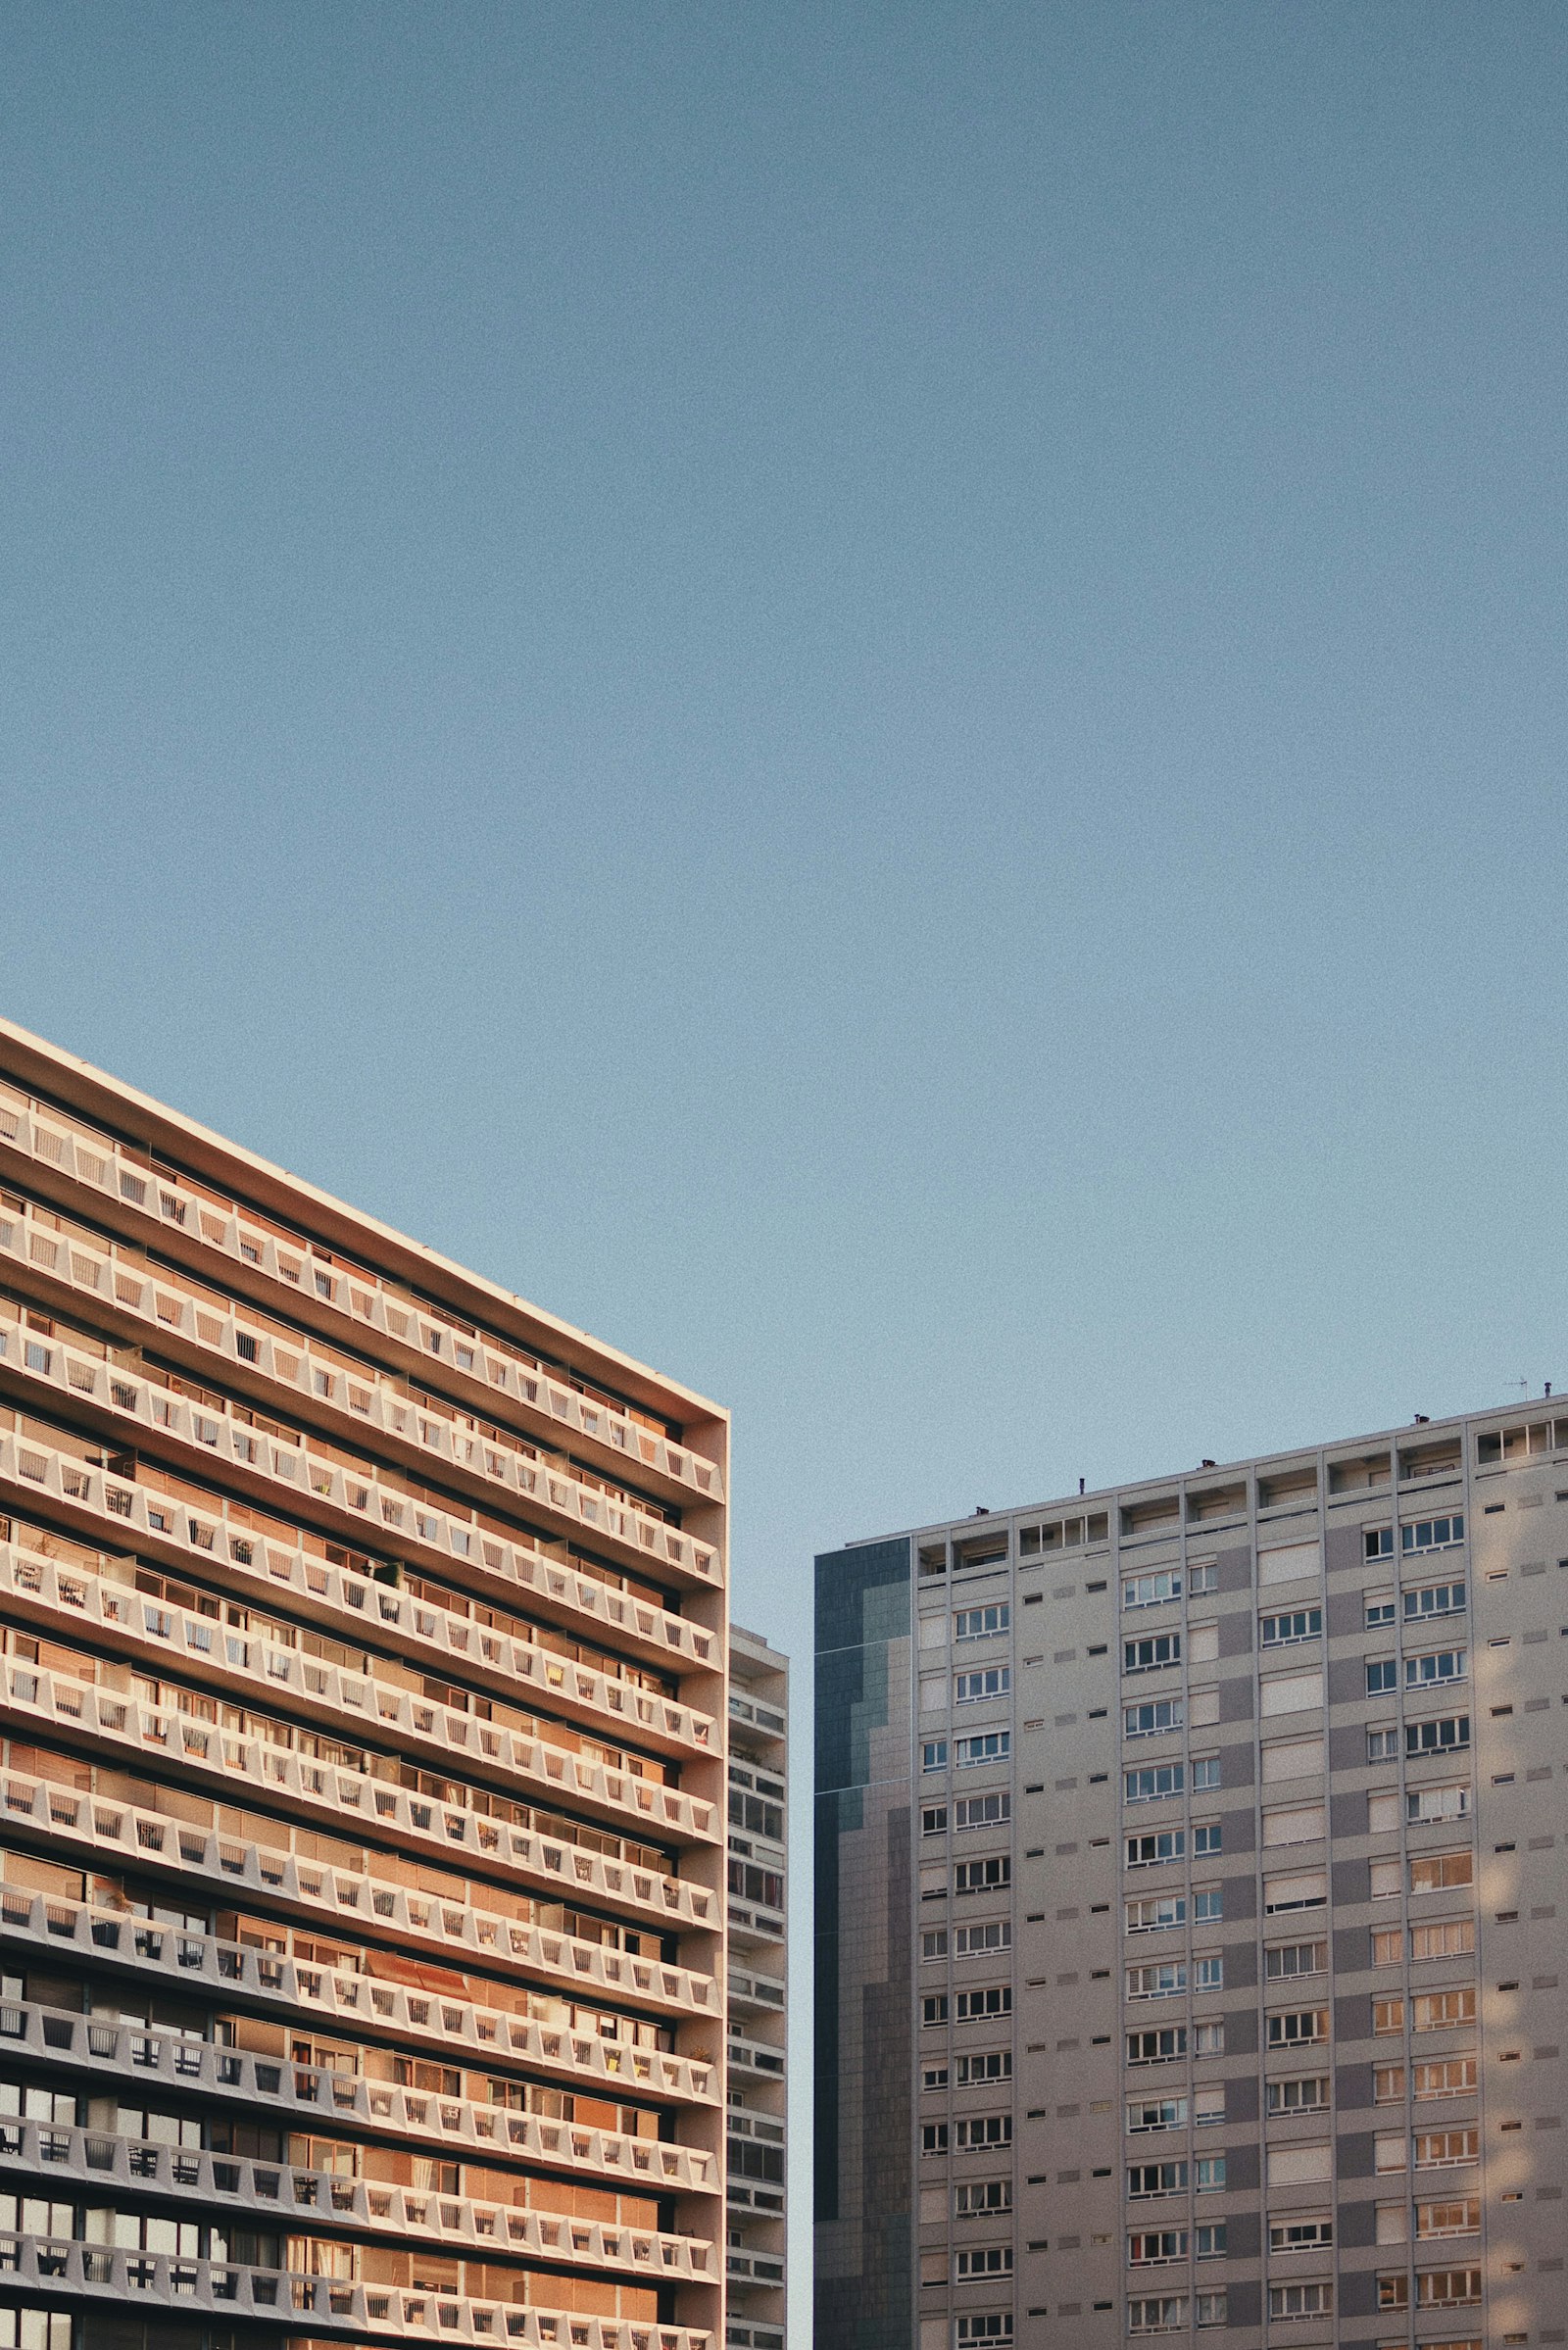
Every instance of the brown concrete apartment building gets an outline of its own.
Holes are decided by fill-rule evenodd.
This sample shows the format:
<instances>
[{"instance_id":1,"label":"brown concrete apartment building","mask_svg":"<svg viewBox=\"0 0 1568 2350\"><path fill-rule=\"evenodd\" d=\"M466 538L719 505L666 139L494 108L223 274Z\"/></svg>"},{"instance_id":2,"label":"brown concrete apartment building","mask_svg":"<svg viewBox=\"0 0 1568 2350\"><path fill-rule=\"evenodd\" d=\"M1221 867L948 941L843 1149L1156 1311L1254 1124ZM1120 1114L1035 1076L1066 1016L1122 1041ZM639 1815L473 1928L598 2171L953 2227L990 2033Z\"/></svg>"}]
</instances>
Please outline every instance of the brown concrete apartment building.
<instances>
[{"instance_id":1,"label":"brown concrete apartment building","mask_svg":"<svg viewBox=\"0 0 1568 2350\"><path fill-rule=\"evenodd\" d=\"M1568 1404L1544 1400L924 1529L830 1553L817 1561L815 2230L818 2350L1119 2350L1124 2342L1226 2341L1242 2350L1496 2350L1568 2336L1564 2110L1568 1905Z\"/></svg>"},{"instance_id":2,"label":"brown concrete apartment building","mask_svg":"<svg viewBox=\"0 0 1568 2350\"><path fill-rule=\"evenodd\" d=\"M560 2350L703 2350L723 2340L726 1851L726 1415L695 1395L7 1024L0 1031L0 2344L27 2350L250 2350L251 2345L447 2342Z\"/></svg>"}]
</instances>

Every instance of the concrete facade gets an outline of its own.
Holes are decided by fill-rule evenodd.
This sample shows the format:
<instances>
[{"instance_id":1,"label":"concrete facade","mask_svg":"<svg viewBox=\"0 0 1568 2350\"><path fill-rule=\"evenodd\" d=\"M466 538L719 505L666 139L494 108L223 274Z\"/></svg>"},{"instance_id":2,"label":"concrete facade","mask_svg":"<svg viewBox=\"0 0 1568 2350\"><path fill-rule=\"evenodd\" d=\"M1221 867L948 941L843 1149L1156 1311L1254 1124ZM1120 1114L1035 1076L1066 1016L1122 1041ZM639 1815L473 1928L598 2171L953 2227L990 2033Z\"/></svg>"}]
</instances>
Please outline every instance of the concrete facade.
<instances>
[{"instance_id":1,"label":"concrete facade","mask_svg":"<svg viewBox=\"0 0 1568 2350\"><path fill-rule=\"evenodd\" d=\"M818 1560L815 2226L818 2350L965 2350L980 2343L1083 2350L1148 2338L1368 2350L1563 2342L1568 2326L1562 2188L1565 1705L1568 1701L1568 1406L1546 1400L858 1542Z\"/></svg>"},{"instance_id":2,"label":"concrete facade","mask_svg":"<svg viewBox=\"0 0 1568 2350\"><path fill-rule=\"evenodd\" d=\"M703 1398L41 1043L0 1026L0 2343L27 2350L245 2350L259 2344L476 2342L569 2350L716 2350L723 2338L727 1685L724 1412Z\"/></svg>"},{"instance_id":3,"label":"concrete facade","mask_svg":"<svg viewBox=\"0 0 1568 2350\"><path fill-rule=\"evenodd\" d=\"M734 1625L730 1628L728 1906L730 1943L727 2123L727 2341L731 2350L785 2350L787 2184L787 1880L788 1661L758 1634Z\"/></svg>"}]
</instances>

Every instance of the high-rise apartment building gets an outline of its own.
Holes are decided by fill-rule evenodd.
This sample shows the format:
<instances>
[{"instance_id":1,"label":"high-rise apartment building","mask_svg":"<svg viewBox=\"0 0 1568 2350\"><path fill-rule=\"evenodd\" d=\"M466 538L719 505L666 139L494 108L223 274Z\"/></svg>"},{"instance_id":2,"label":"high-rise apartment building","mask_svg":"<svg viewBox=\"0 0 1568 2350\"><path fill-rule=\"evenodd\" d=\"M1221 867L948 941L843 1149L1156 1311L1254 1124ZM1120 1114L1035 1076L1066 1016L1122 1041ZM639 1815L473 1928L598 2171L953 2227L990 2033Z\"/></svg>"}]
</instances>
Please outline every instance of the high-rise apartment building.
<instances>
[{"instance_id":1,"label":"high-rise apartment building","mask_svg":"<svg viewBox=\"0 0 1568 2350\"><path fill-rule=\"evenodd\" d=\"M1562 2342L1568 2332L1568 2218L1563 2201L1568 1666L1568 1405L1542 1401L856 1543L817 1560L815 2223L818 2350L1109 2350L1129 2342L1221 2340L1245 2350L1477 2350Z\"/></svg>"},{"instance_id":2,"label":"high-rise apartment building","mask_svg":"<svg viewBox=\"0 0 1568 2350\"><path fill-rule=\"evenodd\" d=\"M758 1634L734 1625L730 1633L728 1906L730 1944L729 1977L727 2200L728 2350L785 2350L786 2287L786 1892L788 1662Z\"/></svg>"},{"instance_id":3,"label":"high-rise apartment building","mask_svg":"<svg viewBox=\"0 0 1568 2350\"><path fill-rule=\"evenodd\" d=\"M459 2343L541 2350L717 2350L723 2332L726 1855L725 1414L697 1395L8 1025L0 1033L0 2343L27 2350L250 2350L257 2345Z\"/></svg>"}]
</instances>

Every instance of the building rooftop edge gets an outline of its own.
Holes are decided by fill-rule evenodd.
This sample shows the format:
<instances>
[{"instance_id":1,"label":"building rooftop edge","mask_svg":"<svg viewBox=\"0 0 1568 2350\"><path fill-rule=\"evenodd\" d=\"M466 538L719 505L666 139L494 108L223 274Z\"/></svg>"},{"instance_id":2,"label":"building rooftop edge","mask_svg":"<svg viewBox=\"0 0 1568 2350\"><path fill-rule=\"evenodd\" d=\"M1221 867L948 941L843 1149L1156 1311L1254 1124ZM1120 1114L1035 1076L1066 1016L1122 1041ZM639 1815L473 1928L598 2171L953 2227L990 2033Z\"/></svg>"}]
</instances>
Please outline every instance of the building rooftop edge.
<instances>
[{"instance_id":1,"label":"building rooftop edge","mask_svg":"<svg viewBox=\"0 0 1568 2350\"><path fill-rule=\"evenodd\" d=\"M203 1173L220 1174L224 1166L236 1167L263 1184L284 1187L324 1217L367 1236L366 1255L390 1250L430 1276L467 1291L493 1308L520 1318L566 1349L581 1348L614 1369L640 1401L672 1396L699 1416L728 1423L729 1410L697 1391L340 1199L0 1015L0 1043L40 1065L34 1082L59 1093L62 1101L90 1117L92 1093L108 1098L126 1132L184 1155Z\"/></svg>"},{"instance_id":2,"label":"building rooftop edge","mask_svg":"<svg viewBox=\"0 0 1568 2350\"><path fill-rule=\"evenodd\" d=\"M1071 1493L921 1523L853 1538L833 1547L852 1549L961 1528L982 1529L988 1519L1004 1522L1018 1516L1107 1502L1114 1497L1189 1485L1196 1480L1219 1480L1247 1468L1280 1466L1357 1446L1391 1444L1418 1436L1425 1443L1477 1421L1559 1406L1568 1419L1568 1392L1562 1395L1526 1398L1328 1439L1316 1444L1291 1446Z\"/></svg>"}]
</instances>

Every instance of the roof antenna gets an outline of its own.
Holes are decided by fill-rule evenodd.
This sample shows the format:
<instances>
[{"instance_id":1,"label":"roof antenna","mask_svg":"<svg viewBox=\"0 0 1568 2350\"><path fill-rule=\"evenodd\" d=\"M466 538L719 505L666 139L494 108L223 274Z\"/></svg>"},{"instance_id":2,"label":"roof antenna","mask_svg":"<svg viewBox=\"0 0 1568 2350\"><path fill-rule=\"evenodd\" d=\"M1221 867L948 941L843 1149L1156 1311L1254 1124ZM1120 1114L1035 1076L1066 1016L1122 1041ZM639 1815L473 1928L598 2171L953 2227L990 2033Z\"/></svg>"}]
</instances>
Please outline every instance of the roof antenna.
<instances>
[{"instance_id":1,"label":"roof antenna","mask_svg":"<svg viewBox=\"0 0 1568 2350\"><path fill-rule=\"evenodd\" d=\"M1086 1488L1086 1482L1084 1477L1080 1476L1078 1480L1078 1492L1080 1496L1084 1495Z\"/></svg>"}]
</instances>

